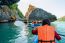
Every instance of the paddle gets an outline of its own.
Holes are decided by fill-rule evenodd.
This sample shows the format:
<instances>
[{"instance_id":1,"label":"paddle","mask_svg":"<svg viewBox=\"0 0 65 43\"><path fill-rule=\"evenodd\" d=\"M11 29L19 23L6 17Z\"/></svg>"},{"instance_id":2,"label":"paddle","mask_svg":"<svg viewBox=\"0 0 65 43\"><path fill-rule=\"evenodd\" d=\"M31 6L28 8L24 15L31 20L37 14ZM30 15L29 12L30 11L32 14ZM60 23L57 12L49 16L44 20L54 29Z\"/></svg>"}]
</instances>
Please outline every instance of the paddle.
<instances>
[{"instance_id":1,"label":"paddle","mask_svg":"<svg viewBox=\"0 0 65 43\"><path fill-rule=\"evenodd\" d=\"M59 34L60 36L64 36L65 38L65 35Z\"/></svg>"}]
</instances>

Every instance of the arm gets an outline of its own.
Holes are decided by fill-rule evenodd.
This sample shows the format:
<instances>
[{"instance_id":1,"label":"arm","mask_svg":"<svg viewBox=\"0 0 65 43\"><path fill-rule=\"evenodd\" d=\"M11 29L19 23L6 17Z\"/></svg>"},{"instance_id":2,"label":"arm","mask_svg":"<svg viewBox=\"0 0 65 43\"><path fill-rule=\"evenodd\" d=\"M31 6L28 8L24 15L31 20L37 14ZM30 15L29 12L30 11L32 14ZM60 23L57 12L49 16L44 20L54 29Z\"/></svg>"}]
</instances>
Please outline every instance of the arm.
<instances>
[{"instance_id":1,"label":"arm","mask_svg":"<svg viewBox=\"0 0 65 43\"><path fill-rule=\"evenodd\" d=\"M61 38L55 30L55 37L57 40L61 40Z\"/></svg>"},{"instance_id":2,"label":"arm","mask_svg":"<svg viewBox=\"0 0 65 43\"><path fill-rule=\"evenodd\" d=\"M32 29L32 34L37 35L38 33L37 29L33 30Z\"/></svg>"}]
</instances>

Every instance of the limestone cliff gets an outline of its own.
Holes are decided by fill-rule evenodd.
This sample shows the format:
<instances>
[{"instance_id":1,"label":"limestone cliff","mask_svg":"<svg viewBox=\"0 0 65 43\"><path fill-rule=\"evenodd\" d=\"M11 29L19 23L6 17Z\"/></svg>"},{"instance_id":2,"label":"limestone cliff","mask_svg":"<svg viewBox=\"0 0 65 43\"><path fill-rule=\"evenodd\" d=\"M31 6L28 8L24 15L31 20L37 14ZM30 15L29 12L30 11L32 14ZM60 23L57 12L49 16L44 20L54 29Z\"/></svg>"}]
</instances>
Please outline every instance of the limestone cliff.
<instances>
[{"instance_id":1,"label":"limestone cliff","mask_svg":"<svg viewBox=\"0 0 65 43\"><path fill-rule=\"evenodd\" d=\"M23 18L23 16L19 9L18 10L18 6L19 5L15 4L21 0L0 0L0 22L4 22L11 21L19 20L19 19Z\"/></svg>"},{"instance_id":2,"label":"limestone cliff","mask_svg":"<svg viewBox=\"0 0 65 43\"><path fill-rule=\"evenodd\" d=\"M31 21L38 20L49 19L50 21L54 21L57 20L56 16L51 14L51 13L48 12L43 9L39 8L35 8L37 7L30 5L28 9L28 11L27 11L25 16L27 21Z\"/></svg>"},{"instance_id":3,"label":"limestone cliff","mask_svg":"<svg viewBox=\"0 0 65 43\"><path fill-rule=\"evenodd\" d=\"M25 19L27 20L29 16L34 9L36 9L36 7L31 5L30 4L28 10L25 15Z\"/></svg>"},{"instance_id":4,"label":"limestone cliff","mask_svg":"<svg viewBox=\"0 0 65 43\"><path fill-rule=\"evenodd\" d=\"M0 22L11 20L15 20L16 18L17 13L18 14L16 10L12 9L14 10L10 9L7 5L3 5L1 6L0 7Z\"/></svg>"}]
</instances>

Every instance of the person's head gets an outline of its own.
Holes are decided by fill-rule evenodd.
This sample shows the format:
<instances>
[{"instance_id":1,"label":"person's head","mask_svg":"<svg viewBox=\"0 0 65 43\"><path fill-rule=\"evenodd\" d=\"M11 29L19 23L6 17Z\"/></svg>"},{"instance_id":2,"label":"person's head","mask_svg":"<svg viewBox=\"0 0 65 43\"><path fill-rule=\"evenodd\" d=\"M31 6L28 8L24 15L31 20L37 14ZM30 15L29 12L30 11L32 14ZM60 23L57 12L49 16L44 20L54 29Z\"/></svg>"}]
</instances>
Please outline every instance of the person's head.
<instances>
[{"instance_id":1,"label":"person's head","mask_svg":"<svg viewBox=\"0 0 65 43\"><path fill-rule=\"evenodd\" d=\"M46 19L42 20L42 26L48 24L46 25L50 25L50 20L49 19Z\"/></svg>"}]
</instances>

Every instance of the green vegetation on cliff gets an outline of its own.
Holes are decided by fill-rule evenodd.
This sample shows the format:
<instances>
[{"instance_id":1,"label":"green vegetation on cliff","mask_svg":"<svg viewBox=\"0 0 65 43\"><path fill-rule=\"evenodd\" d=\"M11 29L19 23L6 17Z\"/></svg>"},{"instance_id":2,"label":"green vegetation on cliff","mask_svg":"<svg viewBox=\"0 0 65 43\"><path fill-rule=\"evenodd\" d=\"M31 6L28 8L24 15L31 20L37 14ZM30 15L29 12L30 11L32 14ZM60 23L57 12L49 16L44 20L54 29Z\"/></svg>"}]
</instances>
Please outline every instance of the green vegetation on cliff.
<instances>
[{"instance_id":1,"label":"green vegetation on cliff","mask_svg":"<svg viewBox=\"0 0 65 43\"><path fill-rule=\"evenodd\" d=\"M9 8L13 10L16 10L17 11L20 18L24 18L23 14L22 13L18 8L17 6L19 5L16 4L12 4L14 5L10 5Z\"/></svg>"},{"instance_id":2,"label":"green vegetation on cliff","mask_svg":"<svg viewBox=\"0 0 65 43\"><path fill-rule=\"evenodd\" d=\"M17 10L17 6L19 5L15 4L11 4L13 5L9 5L10 10L11 9L13 9Z\"/></svg>"},{"instance_id":3,"label":"green vegetation on cliff","mask_svg":"<svg viewBox=\"0 0 65 43\"><path fill-rule=\"evenodd\" d=\"M18 9L18 14L20 18L24 18L24 17L21 11Z\"/></svg>"}]
</instances>

